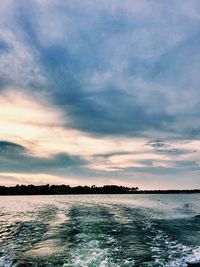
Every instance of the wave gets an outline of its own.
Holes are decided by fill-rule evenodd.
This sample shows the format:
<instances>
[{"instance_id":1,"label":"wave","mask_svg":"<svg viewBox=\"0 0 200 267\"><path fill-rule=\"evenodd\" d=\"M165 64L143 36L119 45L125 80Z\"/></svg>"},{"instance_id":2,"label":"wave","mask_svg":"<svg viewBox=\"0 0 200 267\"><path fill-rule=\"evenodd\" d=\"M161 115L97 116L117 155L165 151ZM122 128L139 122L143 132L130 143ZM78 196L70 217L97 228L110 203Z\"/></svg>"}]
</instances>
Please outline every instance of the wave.
<instances>
[{"instance_id":1,"label":"wave","mask_svg":"<svg viewBox=\"0 0 200 267\"><path fill-rule=\"evenodd\" d=\"M1 230L0 241L0 267L23 267L27 266L31 267L73 267L141 267L197 267L200 262L200 246L197 233L200 233L199 216L195 216L167 219L159 209L136 206L131 206L129 202L127 204L122 201L118 204L104 201L103 203L82 202L74 201L68 202L64 200L64 196L60 202L42 205L33 205L33 210L25 215L30 219L28 220L17 218L13 220L8 219L7 215L1 216L2 221L0 221Z\"/></svg>"}]
</instances>

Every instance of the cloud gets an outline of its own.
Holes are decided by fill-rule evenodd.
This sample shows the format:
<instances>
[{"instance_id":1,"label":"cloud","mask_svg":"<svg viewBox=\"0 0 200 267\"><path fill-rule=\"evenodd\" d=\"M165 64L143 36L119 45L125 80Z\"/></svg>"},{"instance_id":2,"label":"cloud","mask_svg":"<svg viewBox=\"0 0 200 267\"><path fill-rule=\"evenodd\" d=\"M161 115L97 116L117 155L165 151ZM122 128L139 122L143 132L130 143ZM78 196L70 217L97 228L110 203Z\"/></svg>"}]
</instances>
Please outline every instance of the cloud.
<instances>
[{"instance_id":1,"label":"cloud","mask_svg":"<svg viewBox=\"0 0 200 267\"><path fill-rule=\"evenodd\" d=\"M57 172L61 169L67 170L69 167L85 165L86 161L82 159L78 156L69 155L64 153L55 154L48 157L43 157L32 155L30 151L23 146L18 144L6 141L0 141L0 159L1 163L0 168L0 172L5 172L26 173L40 173L49 174Z\"/></svg>"},{"instance_id":2,"label":"cloud","mask_svg":"<svg viewBox=\"0 0 200 267\"><path fill-rule=\"evenodd\" d=\"M186 148L180 148L172 147L175 145L176 147L177 143L176 142L171 144L169 142L158 140L152 140L148 142L147 145L149 145L154 148L155 151L160 153L173 154L177 155L186 154L196 153L198 151L195 149L188 149L186 145Z\"/></svg>"},{"instance_id":3,"label":"cloud","mask_svg":"<svg viewBox=\"0 0 200 267\"><path fill-rule=\"evenodd\" d=\"M62 108L64 112L72 117L71 126L80 130L97 134L104 134L143 135L147 132L152 131L188 136L197 132L193 121L194 117L199 115L197 98L192 97L198 90L189 97L187 82L198 84L193 68L198 69L198 50L198 32L200 19L197 12L199 5L196 0L189 4L185 1L175 1L173 10L167 8L167 3L150 3L146 1L125 1L123 5L116 1L102 3L87 1L83 4L78 1L59 2L51 1L46 2L30 1L29 6L23 1L15 4L8 4L3 5L6 16L2 15L4 39L12 48L9 53L4 53L2 56L11 57L5 60L14 67L17 60L17 69L21 74L16 74L6 64L2 69L12 75L9 79L12 83L18 81L29 87L38 84L33 88L43 87L51 94L55 104ZM182 116L185 102L190 98L191 109L195 106L197 111L189 126L183 120ZM178 79L185 88L171 82ZM188 72L193 76L185 80L186 67ZM24 54L20 56L13 54L15 50ZM182 107L175 103L181 98ZM41 85L41 79L45 78L45 84ZM29 65L23 67L24 62ZM25 77L20 77L23 72ZM187 111L186 116L191 116ZM98 123L93 122L98 118ZM118 109L120 105L122 112ZM190 133L187 128L191 128Z\"/></svg>"},{"instance_id":4,"label":"cloud","mask_svg":"<svg viewBox=\"0 0 200 267\"><path fill-rule=\"evenodd\" d=\"M25 152L26 151L25 147L24 147L21 145L6 141L0 141L0 154L4 154L5 152L5 154L10 153L8 154L15 153L13 154L19 153L20 153L20 154Z\"/></svg>"},{"instance_id":5,"label":"cloud","mask_svg":"<svg viewBox=\"0 0 200 267\"><path fill-rule=\"evenodd\" d=\"M189 174L194 170L198 173L198 163L200 159L199 146L200 113L199 104L199 64L200 60L199 45L200 8L199 1L174 1L172 9L167 1L156 2L150 1L127 0L120 2L115 0L107 1L61 1L47 0L15 1L9 0L0 2L0 115L1 119L0 130L0 152L2 173L25 173L40 172L44 175L64 175L65 170L70 177L88 179L95 177L114 179L114 175L120 179L124 178L128 182L130 172L140 173L142 180L148 175L168 175L173 183L173 175L184 171Z\"/></svg>"}]
</instances>

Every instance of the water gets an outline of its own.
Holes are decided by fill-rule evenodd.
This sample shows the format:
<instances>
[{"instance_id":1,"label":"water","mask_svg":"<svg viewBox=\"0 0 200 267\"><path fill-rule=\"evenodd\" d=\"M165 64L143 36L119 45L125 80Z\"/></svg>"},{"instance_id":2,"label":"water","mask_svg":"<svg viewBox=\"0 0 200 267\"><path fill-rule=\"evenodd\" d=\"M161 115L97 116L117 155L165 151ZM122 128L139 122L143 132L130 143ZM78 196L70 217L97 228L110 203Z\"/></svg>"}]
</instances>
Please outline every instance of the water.
<instances>
[{"instance_id":1,"label":"water","mask_svg":"<svg viewBox=\"0 0 200 267\"><path fill-rule=\"evenodd\" d=\"M57 267L130 267L134 266L141 267L186 267L190 263L200 263L200 194L182 194L178 195L75 195L41 196L0 196L0 267L50 266Z\"/></svg>"}]
</instances>

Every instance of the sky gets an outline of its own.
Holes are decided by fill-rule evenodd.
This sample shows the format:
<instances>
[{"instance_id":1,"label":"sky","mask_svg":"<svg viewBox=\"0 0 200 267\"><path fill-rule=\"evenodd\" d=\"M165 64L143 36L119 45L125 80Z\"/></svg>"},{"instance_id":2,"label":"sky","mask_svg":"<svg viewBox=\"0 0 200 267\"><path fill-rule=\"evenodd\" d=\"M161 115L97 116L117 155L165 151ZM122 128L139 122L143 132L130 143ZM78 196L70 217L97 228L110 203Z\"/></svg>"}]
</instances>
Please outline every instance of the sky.
<instances>
[{"instance_id":1,"label":"sky","mask_svg":"<svg viewBox=\"0 0 200 267\"><path fill-rule=\"evenodd\" d=\"M43 184L96 185L113 184L129 186L137 186L141 189L183 189L200 188L200 16L200 0L194 0L147 0L83 0L0 0L0 181L0 185L31 184Z\"/></svg>"}]
</instances>

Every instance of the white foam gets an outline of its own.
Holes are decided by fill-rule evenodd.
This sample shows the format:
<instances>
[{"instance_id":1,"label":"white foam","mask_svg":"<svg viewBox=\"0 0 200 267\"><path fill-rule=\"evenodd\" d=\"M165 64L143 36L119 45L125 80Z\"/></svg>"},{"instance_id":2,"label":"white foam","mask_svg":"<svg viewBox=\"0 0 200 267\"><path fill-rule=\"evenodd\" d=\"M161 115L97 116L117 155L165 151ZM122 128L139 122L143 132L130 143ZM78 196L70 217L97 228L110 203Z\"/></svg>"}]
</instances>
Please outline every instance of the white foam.
<instances>
[{"instance_id":1,"label":"white foam","mask_svg":"<svg viewBox=\"0 0 200 267\"><path fill-rule=\"evenodd\" d=\"M165 265L165 267L186 267L188 266L187 263L199 263L200 261L200 247L197 247L193 249L189 248L191 247L186 247L185 249L188 254L189 252L189 254L181 258L179 258L175 260L173 260Z\"/></svg>"}]
</instances>

